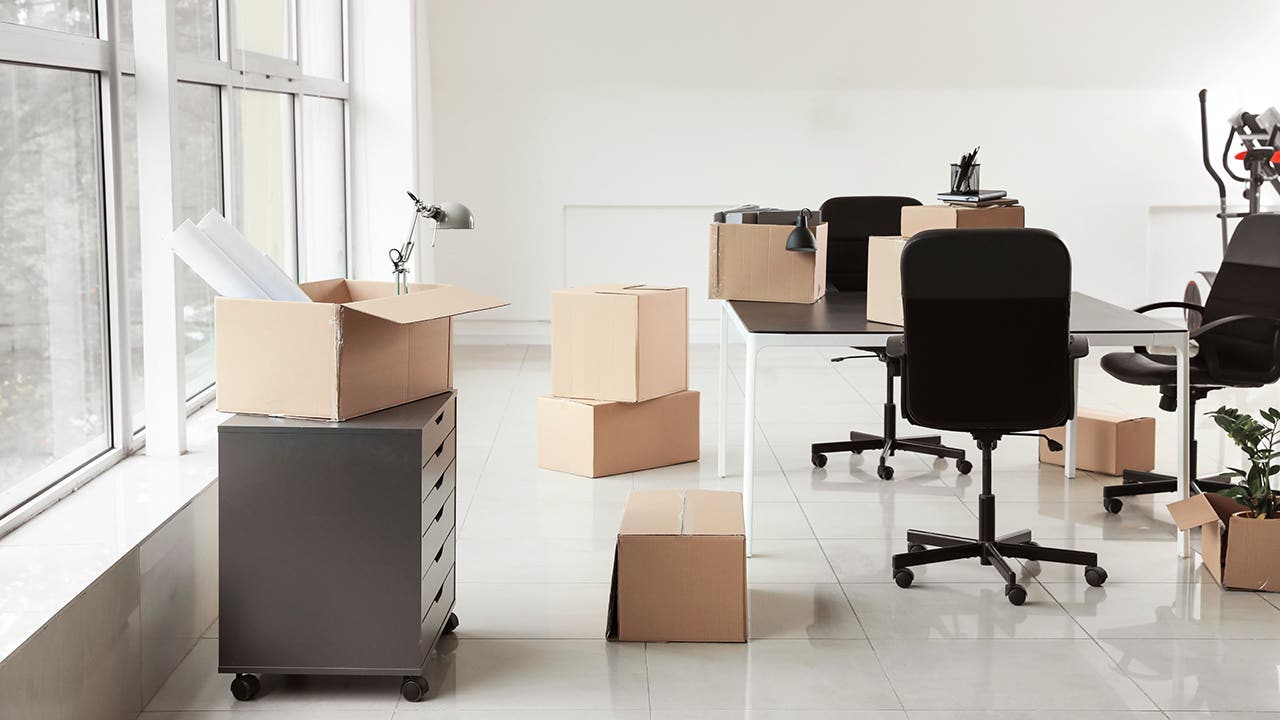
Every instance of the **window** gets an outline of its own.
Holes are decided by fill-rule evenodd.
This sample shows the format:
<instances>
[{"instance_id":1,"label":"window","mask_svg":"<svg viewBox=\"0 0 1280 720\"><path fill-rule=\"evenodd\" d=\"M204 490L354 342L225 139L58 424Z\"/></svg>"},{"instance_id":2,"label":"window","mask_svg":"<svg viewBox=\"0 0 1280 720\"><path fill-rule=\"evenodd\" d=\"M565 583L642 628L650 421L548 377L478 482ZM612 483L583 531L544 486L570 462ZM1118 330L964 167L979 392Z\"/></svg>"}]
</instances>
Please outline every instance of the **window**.
<instances>
[{"instance_id":1,"label":"window","mask_svg":"<svg viewBox=\"0 0 1280 720\"><path fill-rule=\"evenodd\" d=\"M97 76L90 73L0 63L0 178L0 290L0 387L0 512L37 492L108 447L108 405L103 177Z\"/></svg>"},{"instance_id":2,"label":"window","mask_svg":"<svg viewBox=\"0 0 1280 720\"><path fill-rule=\"evenodd\" d=\"M302 155L300 180L302 199L303 250L302 280L314 280L342 277L346 270L346 239L344 102L335 99L311 97L304 97L302 101Z\"/></svg>"},{"instance_id":3,"label":"window","mask_svg":"<svg viewBox=\"0 0 1280 720\"><path fill-rule=\"evenodd\" d=\"M217 60L218 49L217 0L177 0L174 7L175 47L178 53ZM120 0L120 30L122 42L127 45L132 44L133 39L132 16L132 0Z\"/></svg>"},{"instance_id":4,"label":"window","mask_svg":"<svg viewBox=\"0 0 1280 720\"><path fill-rule=\"evenodd\" d=\"M294 178L293 96L280 93L236 89L232 91L233 113L236 130L234 141L238 173L235 197L238 223L245 236L289 274L296 277Z\"/></svg>"},{"instance_id":5,"label":"window","mask_svg":"<svg viewBox=\"0 0 1280 720\"><path fill-rule=\"evenodd\" d=\"M96 30L94 0L0 0L0 21L49 30L89 36L95 36Z\"/></svg>"},{"instance_id":6,"label":"window","mask_svg":"<svg viewBox=\"0 0 1280 720\"><path fill-rule=\"evenodd\" d=\"M292 9L290 0L233 0L236 20L235 51L245 51L286 58L293 58L292 25Z\"/></svg>"}]
</instances>

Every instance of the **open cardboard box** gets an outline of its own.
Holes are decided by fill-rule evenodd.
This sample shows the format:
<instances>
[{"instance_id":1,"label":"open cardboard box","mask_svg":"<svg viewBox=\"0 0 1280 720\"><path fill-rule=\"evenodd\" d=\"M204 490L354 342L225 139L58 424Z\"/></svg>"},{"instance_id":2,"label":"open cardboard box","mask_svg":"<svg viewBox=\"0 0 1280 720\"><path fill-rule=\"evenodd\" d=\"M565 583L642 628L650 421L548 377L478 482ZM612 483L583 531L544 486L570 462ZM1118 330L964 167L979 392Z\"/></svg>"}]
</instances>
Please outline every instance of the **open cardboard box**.
<instances>
[{"instance_id":1,"label":"open cardboard box","mask_svg":"<svg viewBox=\"0 0 1280 720\"><path fill-rule=\"evenodd\" d=\"M1240 590L1280 592L1280 519L1257 519L1242 514L1247 509L1231 498L1213 493L1196 495L1170 504L1168 508L1179 529L1186 530L1201 527L1201 555L1205 566L1221 586Z\"/></svg>"},{"instance_id":2,"label":"open cardboard box","mask_svg":"<svg viewBox=\"0 0 1280 720\"><path fill-rule=\"evenodd\" d=\"M715 223L710 226L709 261L709 299L800 303L811 304L823 297L826 291L827 245L827 223L811 226L816 242L816 252L795 252L786 250L787 239L795 225L774 225Z\"/></svg>"},{"instance_id":3,"label":"open cardboard box","mask_svg":"<svg viewBox=\"0 0 1280 720\"><path fill-rule=\"evenodd\" d=\"M407 294L395 295L395 283L333 279L300 285L312 302L289 302L221 297L215 299L215 329L218 411L328 420L344 420L443 392L452 386L452 316L503 306L508 303L456 286L411 283Z\"/></svg>"}]
</instances>

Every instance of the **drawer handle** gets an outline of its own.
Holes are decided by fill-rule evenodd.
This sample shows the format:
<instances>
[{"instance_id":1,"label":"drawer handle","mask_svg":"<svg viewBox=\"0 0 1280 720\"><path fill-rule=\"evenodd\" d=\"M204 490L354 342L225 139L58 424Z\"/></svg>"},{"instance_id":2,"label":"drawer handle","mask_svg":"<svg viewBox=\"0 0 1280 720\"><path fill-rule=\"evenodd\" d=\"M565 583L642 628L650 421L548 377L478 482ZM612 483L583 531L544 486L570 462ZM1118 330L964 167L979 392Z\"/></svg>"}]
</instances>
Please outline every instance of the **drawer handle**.
<instances>
[{"instance_id":1,"label":"drawer handle","mask_svg":"<svg viewBox=\"0 0 1280 720\"><path fill-rule=\"evenodd\" d=\"M443 505L438 512L435 517L435 521L440 521L443 515L444 509Z\"/></svg>"},{"instance_id":2,"label":"drawer handle","mask_svg":"<svg viewBox=\"0 0 1280 720\"><path fill-rule=\"evenodd\" d=\"M439 562L442 557L444 548L442 545L436 554L433 562Z\"/></svg>"},{"instance_id":3,"label":"drawer handle","mask_svg":"<svg viewBox=\"0 0 1280 720\"><path fill-rule=\"evenodd\" d=\"M438 490L442 487L447 472L442 474L434 485L434 488Z\"/></svg>"},{"instance_id":4,"label":"drawer handle","mask_svg":"<svg viewBox=\"0 0 1280 720\"><path fill-rule=\"evenodd\" d=\"M433 603L439 602L442 596L443 592L443 584L437 592L433 601Z\"/></svg>"},{"instance_id":5,"label":"drawer handle","mask_svg":"<svg viewBox=\"0 0 1280 720\"><path fill-rule=\"evenodd\" d=\"M441 424L442 421L444 417L444 413L443 411L440 415L435 418L434 423L438 425Z\"/></svg>"},{"instance_id":6,"label":"drawer handle","mask_svg":"<svg viewBox=\"0 0 1280 720\"><path fill-rule=\"evenodd\" d=\"M443 441L434 453L435 458L441 456L445 446L445 442Z\"/></svg>"}]
</instances>

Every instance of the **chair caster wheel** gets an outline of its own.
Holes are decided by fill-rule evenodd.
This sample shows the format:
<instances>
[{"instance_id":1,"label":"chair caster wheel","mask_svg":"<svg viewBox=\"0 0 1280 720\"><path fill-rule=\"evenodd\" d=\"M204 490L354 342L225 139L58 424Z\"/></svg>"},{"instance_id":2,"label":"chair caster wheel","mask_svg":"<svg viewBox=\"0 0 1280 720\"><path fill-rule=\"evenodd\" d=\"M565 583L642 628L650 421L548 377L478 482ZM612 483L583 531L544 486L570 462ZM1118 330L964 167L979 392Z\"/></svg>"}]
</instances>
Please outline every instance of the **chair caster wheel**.
<instances>
[{"instance_id":1,"label":"chair caster wheel","mask_svg":"<svg viewBox=\"0 0 1280 720\"><path fill-rule=\"evenodd\" d=\"M1014 583L1013 585L1007 586L1005 591L1008 600L1012 605L1017 606L1023 605L1027 597L1026 589L1022 586Z\"/></svg>"},{"instance_id":2,"label":"chair caster wheel","mask_svg":"<svg viewBox=\"0 0 1280 720\"><path fill-rule=\"evenodd\" d=\"M862 455L864 451L859 449L860 450L853 450L850 452L854 455Z\"/></svg>"},{"instance_id":3,"label":"chair caster wheel","mask_svg":"<svg viewBox=\"0 0 1280 720\"><path fill-rule=\"evenodd\" d=\"M1038 560L1028 560L1023 563L1023 568L1027 575L1034 577L1038 576L1043 570Z\"/></svg>"},{"instance_id":4,"label":"chair caster wheel","mask_svg":"<svg viewBox=\"0 0 1280 720\"><path fill-rule=\"evenodd\" d=\"M403 682L400 689L401 694L404 699L409 702L420 702L425 696L429 689L427 681L423 678L419 677L406 677Z\"/></svg>"},{"instance_id":5,"label":"chair caster wheel","mask_svg":"<svg viewBox=\"0 0 1280 720\"><path fill-rule=\"evenodd\" d=\"M1087 583L1093 587L1101 587L1106 581L1108 577L1106 570L1100 567L1094 566L1085 567L1084 575Z\"/></svg>"},{"instance_id":6,"label":"chair caster wheel","mask_svg":"<svg viewBox=\"0 0 1280 720\"><path fill-rule=\"evenodd\" d=\"M913 553L922 552L926 550L926 546L922 544L916 543L909 543L907 549L907 553Z\"/></svg>"},{"instance_id":7,"label":"chair caster wheel","mask_svg":"<svg viewBox=\"0 0 1280 720\"><path fill-rule=\"evenodd\" d=\"M880 479L885 480L891 480L894 474L894 469L888 465L880 465L877 469L877 474Z\"/></svg>"},{"instance_id":8,"label":"chair caster wheel","mask_svg":"<svg viewBox=\"0 0 1280 720\"><path fill-rule=\"evenodd\" d=\"M245 702L253 700L260 690L260 681L258 677L254 675L237 673L231 683L230 688L232 695L236 700Z\"/></svg>"},{"instance_id":9,"label":"chair caster wheel","mask_svg":"<svg viewBox=\"0 0 1280 720\"><path fill-rule=\"evenodd\" d=\"M822 468L826 466L828 458L825 454L819 453L813 453L811 456L811 463L816 468Z\"/></svg>"},{"instance_id":10,"label":"chair caster wheel","mask_svg":"<svg viewBox=\"0 0 1280 720\"><path fill-rule=\"evenodd\" d=\"M964 459L956 461L956 468L957 472L963 475L967 475L972 471L973 467L972 463Z\"/></svg>"},{"instance_id":11,"label":"chair caster wheel","mask_svg":"<svg viewBox=\"0 0 1280 720\"><path fill-rule=\"evenodd\" d=\"M442 634L451 634L455 631L459 624L459 620L456 614L451 612L442 629Z\"/></svg>"},{"instance_id":12,"label":"chair caster wheel","mask_svg":"<svg viewBox=\"0 0 1280 720\"><path fill-rule=\"evenodd\" d=\"M1120 513L1124 505L1123 501L1117 497L1103 498L1103 506L1106 511L1111 514L1116 514Z\"/></svg>"},{"instance_id":13,"label":"chair caster wheel","mask_svg":"<svg viewBox=\"0 0 1280 720\"><path fill-rule=\"evenodd\" d=\"M894 572L894 582L901 588L909 588L914 580L914 574L912 570L908 568L903 568Z\"/></svg>"}]
</instances>

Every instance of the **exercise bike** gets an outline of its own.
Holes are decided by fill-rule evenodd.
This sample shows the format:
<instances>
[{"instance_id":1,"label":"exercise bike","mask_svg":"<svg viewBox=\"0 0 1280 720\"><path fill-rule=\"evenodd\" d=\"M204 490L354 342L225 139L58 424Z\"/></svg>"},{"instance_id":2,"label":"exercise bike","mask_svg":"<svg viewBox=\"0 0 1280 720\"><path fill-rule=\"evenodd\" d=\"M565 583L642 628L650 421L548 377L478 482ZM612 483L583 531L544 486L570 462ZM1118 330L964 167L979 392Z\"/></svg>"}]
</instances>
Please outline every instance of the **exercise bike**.
<instances>
[{"instance_id":1,"label":"exercise bike","mask_svg":"<svg viewBox=\"0 0 1280 720\"><path fill-rule=\"evenodd\" d=\"M1229 118L1230 129L1221 154L1221 165L1228 177L1245 185L1243 193L1248 209L1242 212L1227 212L1227 186L1211 162L1208 141L1207 106L1207 90L1202 89L1199 94L1202 152L1203 165L1219 189L1219 211L1217 215L1221 224L1221 246L1225 255L1230 235L1229 220L1243 218L1260 212L1262 186L1269 185L1280 195L1280 154L1277 150L1277 141L1280 134L1280 112L1274 106L1259 115L1239 110ZM1184 301L1202 306L1215 279L1216 271L1205 270L1194 273L1184 291ZM1239 175L1232 168L1230 162L1232 148L1238 139L1244 149L1234 154L1234 159L1242 162L1246 175ZM1201 323L1200 312L1186 310L1187 329L1196 329Z\"/></svg>"}]
</instances>

